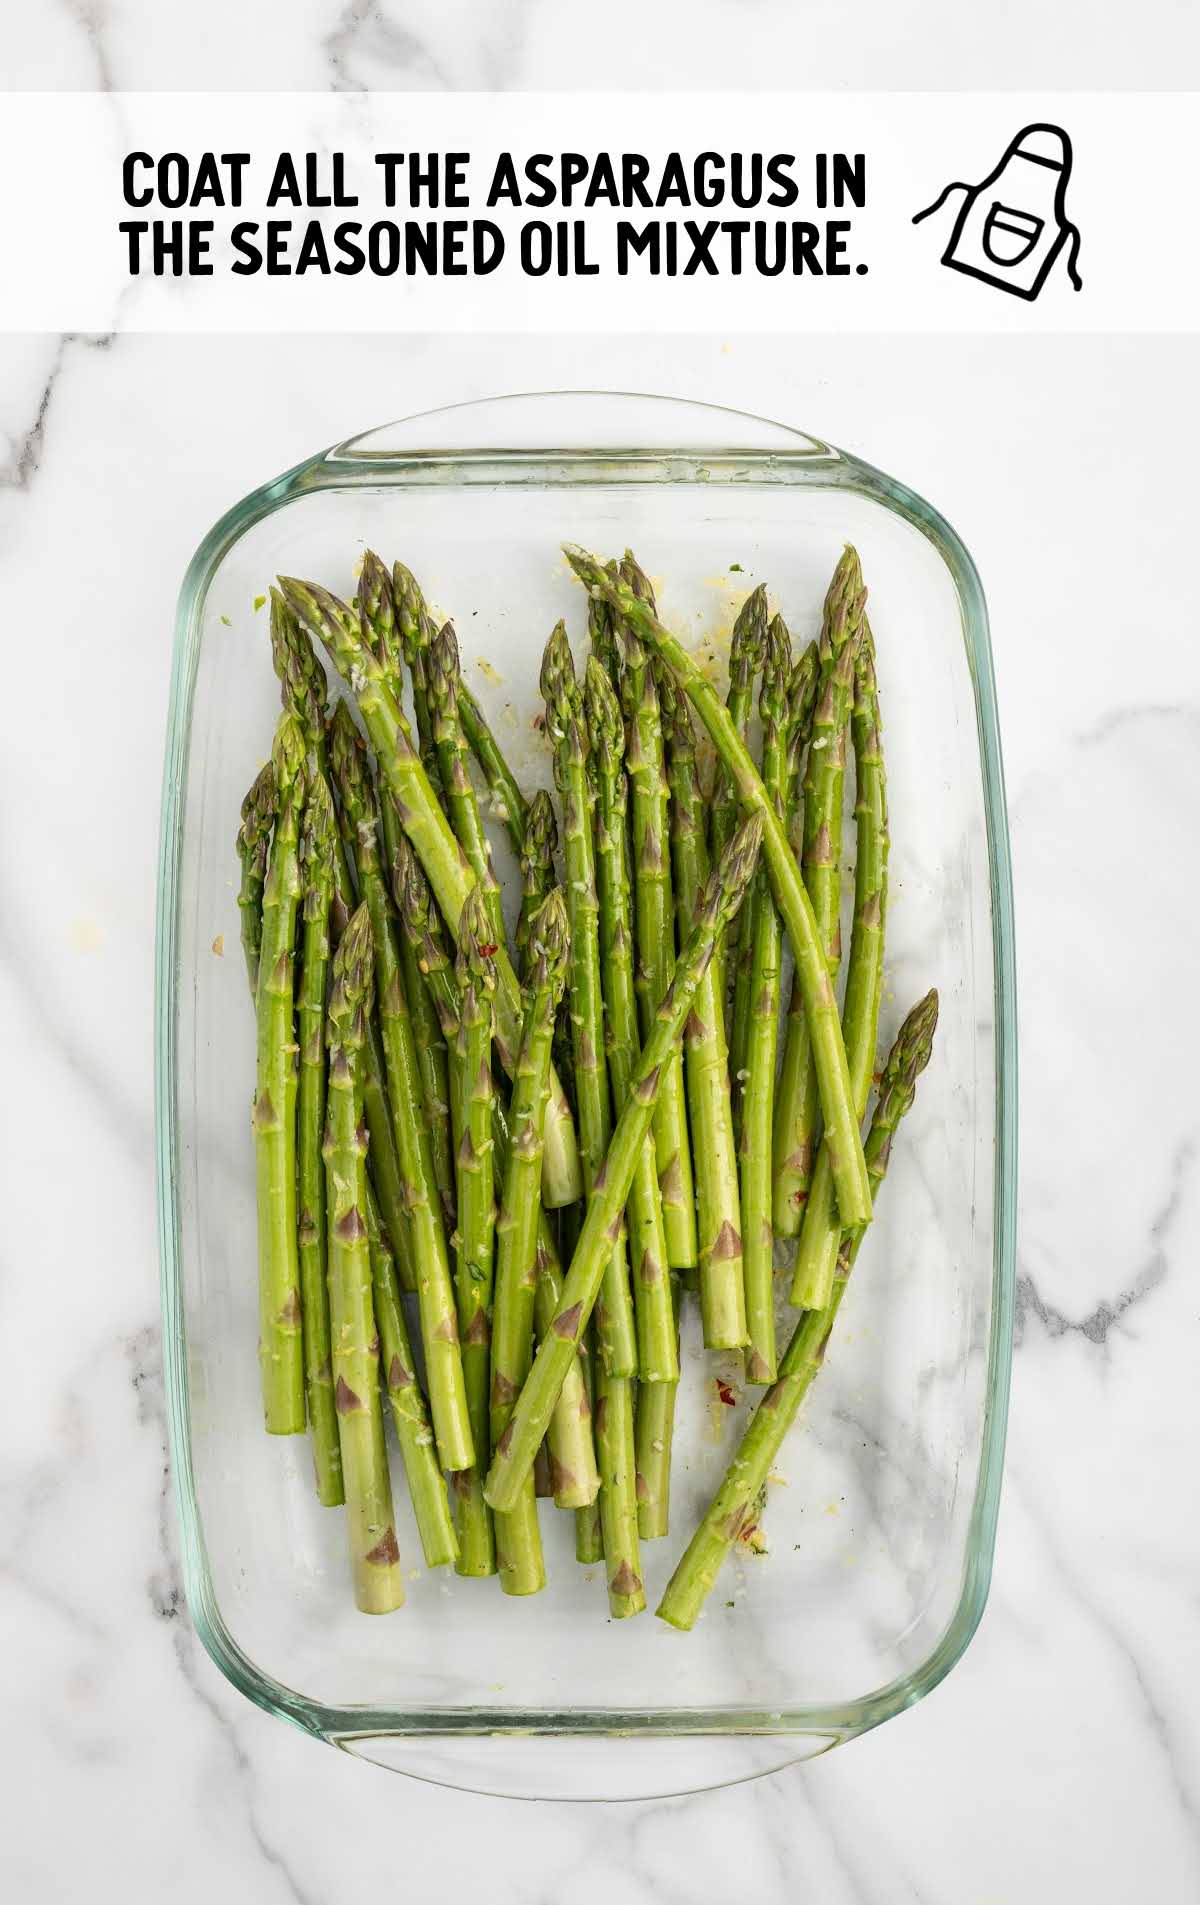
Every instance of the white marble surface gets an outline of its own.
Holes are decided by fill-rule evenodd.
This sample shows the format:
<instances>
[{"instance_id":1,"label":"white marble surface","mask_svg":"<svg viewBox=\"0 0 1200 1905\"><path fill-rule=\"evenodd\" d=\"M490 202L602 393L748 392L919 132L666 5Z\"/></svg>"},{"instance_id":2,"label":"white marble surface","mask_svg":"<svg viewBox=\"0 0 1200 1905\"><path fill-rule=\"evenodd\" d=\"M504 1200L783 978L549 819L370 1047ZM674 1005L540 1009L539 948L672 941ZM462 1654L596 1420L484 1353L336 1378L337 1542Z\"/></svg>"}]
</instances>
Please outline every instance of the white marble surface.
<instances>
[{"instance_id":1,"label":"white marble surface","mask_svg":"<svg viewBox=\"0 0 1200 1905\"><path fill-rule=\"evenodd\" d=\"M0 1338L10 1349L0 1403L1 1892L40 1899L292 1901L320 1905L384 1888L423 1903L471 1886L498 1902L813 1898L823 1905L1123 1905L1153 1887L1161 1905L1185 1905L1200 1887L1200 1627L1195 1500L1198 1189L1194 1108L1195 815L1200 805L1200 666L1191 568L1200 349L1194 341L722 341L152 340L0 338L0 602L11 710L0 760L0 995L7 1063ZM859 450L942 505L979 559L992 609L1016 862L1022 1047L1020 1302L1007 1475L993 1594L978 1637L949 1681L920 1707L831 1758L727 1793L630 1809L524 1808L420 1787L320 1748L245 1704L207 1663L182 1606L160 1384L152 1157L151 1012L157 811L174 591L195 542L228 502L329 439L437 401L556 383L654 388L767 411ZM849 55L842 7L727 3L651 10L615 0L586 42L570 6L317 0L249 11L227 0L167 9L148 0L50 0L0 21L0 82L6 87L380 86L437 88L791 83L971 86L1194 85L1200 29L1184 2L995 9L990 30L962 7L865 8Z\"/></svg>"},{"instance_id":2,"label":"white marble surface","mask_svg":"<svg viewBox=\"0 0 1200 1905\"><path fill-rule=\"evenodd\" d=\"M926 90L1187 89L1196 83L1200 25L1190 0L1153 0L1135 9L1125 0L1014 0L984 8L950 0L922 0L906 7L864 0L850 12L837 0L608 0L600 14L570 0L256 0L41 0L37 9L10 7L0 25L1 89L247 90L278 89L480 90L831 89Z\"/></svg>"},{"instance_id":3,"label":"white marble surface","mask_svg":"<svg viewBox=\"0 0 1200 1905\"><path fill-rule=\"evenodd\" d=\"M486 1877L496 1900L727 1897L929 1901L931 1905L1125 1904L1153 1866L1163 1905L1191 1900L1200 1877L1200 1736L1193 1694L1200 1643L1194 1502L1197 1192L1192 1013L1200 669L1186 561L1194 537L1195 343L842 343L627 343L122 339L0 344L0 582L14 719L0 761L8 1109L0 1334L14 1348L0 1403L0 1694L6 1721L0 1885L62 1896L65 1827L84 1845L92 1897L330 1901L388 1879L421 1900ZM228 501L325 440L412 407L492 389L585 380L672 390L775 412L858 448L944 505L978 558L991 598L1016 856L1022 1027L1021 1301L1009 1459L995 1585L980 1634L952 1678L921 1707L829 1759L722 1795L608 1811L507 1806L424 1788L334 1755L258 1714L221 1681L194 1640L181 1599L159 1377L151 1131L152 925L158 790L174 590L193 544Z\"/></svg>"}]
</instances>

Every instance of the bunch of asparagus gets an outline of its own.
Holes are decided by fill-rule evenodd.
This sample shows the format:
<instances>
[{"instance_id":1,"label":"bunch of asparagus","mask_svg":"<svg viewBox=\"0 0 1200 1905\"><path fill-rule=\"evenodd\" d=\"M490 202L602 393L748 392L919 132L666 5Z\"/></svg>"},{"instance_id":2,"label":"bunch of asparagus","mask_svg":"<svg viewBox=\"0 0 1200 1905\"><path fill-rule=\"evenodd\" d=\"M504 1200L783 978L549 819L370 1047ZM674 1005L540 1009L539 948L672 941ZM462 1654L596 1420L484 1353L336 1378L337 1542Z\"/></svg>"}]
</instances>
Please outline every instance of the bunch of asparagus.
<instances>
[{"instance_id":1,"label":"bunch of asparagus","mask_svg":"<svg viewBox=\"0 0 1200 1905\"><path fill-rule=\"evenodd\" d=\"M387 1399L425 1560L530 1595L546 1584L537 1494L574 1513L577 1559L605 1563L610 1614L625 1618L645 1608L640 1542L668 1534L681 1304L696 1299L706 1348L744 1352L745 1380L765 1391L719 1490L672 1576L657 1612L675 1627L691 1627L727 1554L757 1521L768 1471L818 1367L937 1021L932 992L906 1018L883 1069L865 1145L880 1012L889 837L874 652L858 555L848 547L828 587L820 637L799 655L759 586L733 628L725 699L658 618L653 589L631 554L606 565L572 547L567 558L586 589L590 651L580 678L563 622L547 641L540 677L557 795L524 795L462 674L453 625L437 627L414 575L367 552L352 605L318 584L282 577L271 596L271 640L284 705L269 760L245 797L238 840L242 937L257 1020L256 1147L262 1395L269 1433L310 1433L319 1500L346 1506L356 1604L367 1613L397 1609L404 1595L383 1426ZM839 1013L841 845L848 736L855 752L855 919ZM510 947L484 816L505 826L521 867L520 909ZM790 1301L801 1313L782 1356L776 1345L776 1240L795 1240ZM694 715L716 750L715 784L702 781ZM781 1012L784 938L795 961L790 1002ZM349 692L332 707L321 649ZM756 688L762 728L757 761L749 741Z\"/></svg>"}]
</instances>

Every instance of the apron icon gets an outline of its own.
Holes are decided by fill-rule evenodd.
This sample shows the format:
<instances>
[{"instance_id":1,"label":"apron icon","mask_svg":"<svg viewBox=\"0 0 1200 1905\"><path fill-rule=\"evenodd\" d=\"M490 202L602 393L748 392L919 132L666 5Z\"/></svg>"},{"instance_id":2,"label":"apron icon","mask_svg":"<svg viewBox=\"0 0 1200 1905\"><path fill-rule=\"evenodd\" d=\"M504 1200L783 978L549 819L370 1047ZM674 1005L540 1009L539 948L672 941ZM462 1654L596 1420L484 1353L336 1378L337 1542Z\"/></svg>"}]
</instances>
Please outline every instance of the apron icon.
<instances>
[{"instance_id":1,"label":"apron icon","mask_svg":"<svg viewBox=\"0 0 1200 1905\"><path fill-rule=\"evenodd\" d=\"M1028 300L1036 298L1061 251L1066 250L1067 269L1075 291L1082 287L1078 272L1079 232L1065 215L1065 196L1072 163L1071 141L1064 130L1048 124L1033 124L1022 129L1012 140L994 170L976 186L956 181L946 186L935 202L913 217L915 225L938 210L954 192L964 193L941 263Z\"/></svg>"}]
</instances>

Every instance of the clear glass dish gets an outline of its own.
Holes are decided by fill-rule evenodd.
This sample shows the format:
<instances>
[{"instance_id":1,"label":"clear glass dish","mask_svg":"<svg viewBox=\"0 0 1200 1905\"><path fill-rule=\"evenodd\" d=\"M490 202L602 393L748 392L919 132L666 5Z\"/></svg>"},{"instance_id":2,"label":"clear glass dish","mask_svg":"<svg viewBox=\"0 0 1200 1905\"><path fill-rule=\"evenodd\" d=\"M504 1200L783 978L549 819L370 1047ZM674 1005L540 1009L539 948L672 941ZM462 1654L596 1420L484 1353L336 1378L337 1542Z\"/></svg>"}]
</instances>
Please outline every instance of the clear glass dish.
<instances>
[{"instance_id":1,"label":"clear glass dish","mask_svg":"<svg viewBox=\"0 0 1200 1905\"><path fill-rule=\"evenodd\" d=\"M203 540L180 592L163 799L157 965L157 1114L165 1361L187 1593L194 1625L219 1668L252 1700L320 1737L407 1773L489 1792L625 1799L731 1783L849 1740L923 1697L960 1659L986 1602L997 1514L1008 1391L1014 1268L1016 1078L1013 939L1008 837L985 605L972 562L946 521L901 483L795 430L724 410L656 398L574 392L509 398L423 415L338 445L245 498ZM696 1630L681 1636L653 1618L609 1622L601 1573L574 1564L571 1518L542 1505L551 1584L535 1601L511 1602L490 1584L425 1573L397 1469L398 1533L411 1572L406 1609L383 1621L356 1614L349 1590L341 1515L316 1503L306 1441L262 1434L256 1356L254 1182L248 1115L253 1079L253 1025L238 943L234 841L239 801L266 749L278 704L261 597L278 571L310 575L349 595L363 544L407 561L457 629L472 682L528 784L549 780L544 744L533 728L541 645L560 614L581 643L584 601L558 551L567 538L606 553L632 545L657 582L664 618L694 642L727 631L739 599L762 578L800 640L816 632L825 583L845 540L857 543L869 583L884 710L893 841L884 1036L931 982L942 992L939 1037L822 1372L769 1493L769 1556L730 1561ZM720 1406L688 1320L670 1538L643 1549L651 1608L724 1465L743 1413Z\"/></svg>"}]
</instances>

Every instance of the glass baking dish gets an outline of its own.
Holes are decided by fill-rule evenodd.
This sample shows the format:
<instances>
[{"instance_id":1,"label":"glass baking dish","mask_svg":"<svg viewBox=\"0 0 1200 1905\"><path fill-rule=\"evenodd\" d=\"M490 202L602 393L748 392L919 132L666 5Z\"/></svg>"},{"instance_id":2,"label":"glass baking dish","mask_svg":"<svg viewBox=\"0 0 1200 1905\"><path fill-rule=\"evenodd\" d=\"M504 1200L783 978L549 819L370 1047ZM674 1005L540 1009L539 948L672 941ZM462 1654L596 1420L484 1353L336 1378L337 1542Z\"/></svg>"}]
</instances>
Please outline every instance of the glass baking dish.
<instances>
[{"instance_id":1,"label":"glass baking dish","mask_svg":"<svg viewBox=\"0 0 1200 1905\"><path fill-rule=\"evenodd\" d=\"M985 606L972 561L944 519L905 486L799 431L726 410L637 395L570 393L503 398L422 415L340 444L244 498L205 537L185 577L178 612L162 813L157 972L157 1120L165 1364L188 1605L216 1664L250 1699L320 1737L408 1773L496 1793L617 1798L685 1791L751 1776L854 1737L923 1697L960 1659L986 1602L998 1506L1009 1377L1014 1258L1016 1076L1013 936L1007 823ZM240 799L265 753L279 703L261 600L277 571L313 577L348 595L364 544L410 564L439 611L454 617L470 680L527 784L549 784L548 757L534 722L540 649L561 614L581 649L585 604L558 550L567 539L608 554L631 544L657 583L662 616L696 647L727 632L739 601L762 578L801 642L816 632L825 583L845 540L858 545L870 589L885 725L893 849L883 1041L930 983L941 989L940 1033L818 1383L781 1459L765 1520L771 1553L730 1561L695 1631L679 1635L651 1617L610 1622L601 1572L575 1565L571 1517L541 1504L551 1585L531 1601L511 1601L492 1584L423 1572L398 1464L393 1463L408 1605L383 1621L354 1612L341 1515L316 1503L306 1440L262 1433L257 1370L251 1011L238 944L234 839ZM651 1609L726 1461L746 1407L722 1408L690 1314L686 1316L671 1536L642 1550Z\"/></svg>"}]
</instances>

